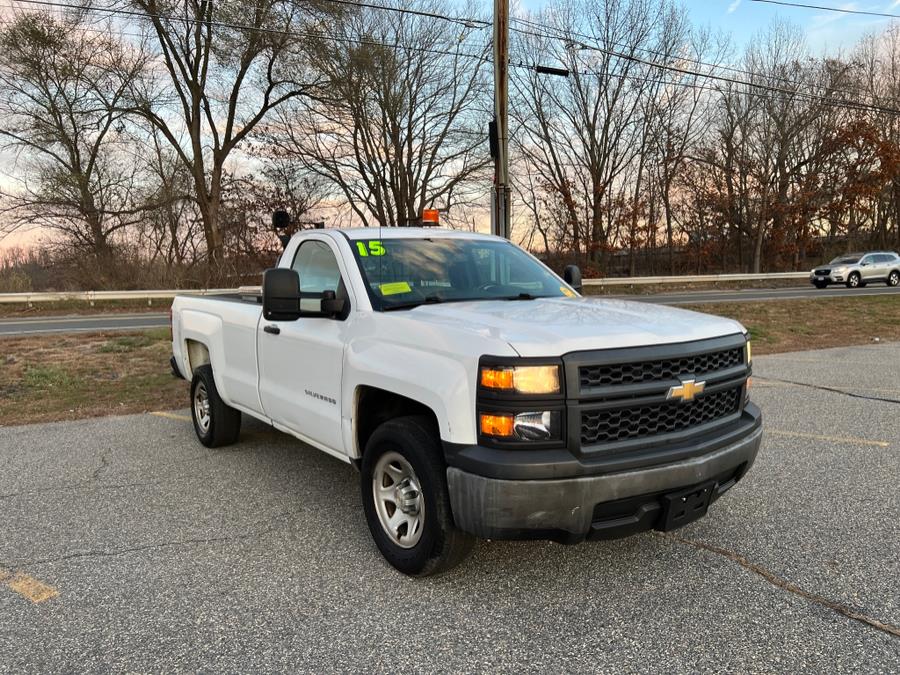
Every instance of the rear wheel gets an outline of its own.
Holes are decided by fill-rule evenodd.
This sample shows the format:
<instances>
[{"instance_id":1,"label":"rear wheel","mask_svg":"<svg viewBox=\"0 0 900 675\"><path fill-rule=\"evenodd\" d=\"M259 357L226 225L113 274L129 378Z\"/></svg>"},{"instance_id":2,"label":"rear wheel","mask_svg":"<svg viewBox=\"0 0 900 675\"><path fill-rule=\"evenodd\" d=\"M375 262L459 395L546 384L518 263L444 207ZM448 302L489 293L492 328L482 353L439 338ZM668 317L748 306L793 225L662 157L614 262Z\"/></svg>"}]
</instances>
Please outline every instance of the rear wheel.
<instances>
[{"instance_id":1,"label":"rear wheel","mask_svg":"<svg viewBox=\"0 0 900 675\"><path fill-rule=\"evenodd\" d=\"M845 285L849 288L857 288L863 285L860 274L857 272L852 272L849 276Z\"/></svg>"},{"instance_id":2,"label":"rear wheel","mask_svg":"<svg viewBox=\"0 0 900 675\"><path fill-rule=\"evenodd\" d=\"M474 544L474 538L458 529L453 521L446 481L446 469L436 432L426 418L409 416L387 421L377 428L367 443L361 466L361 493L366 520L375 543L386 560L399 571L412 576L425 576L446 571L458 564L468 555Z\"/></svg>"},{"instance_id":3,"label":"rear wheel","mask_svg":"<svg viewBox=\"0 0 900 675\"><path fill-rule=\"evenodd\" d=\"M207 364L197 368L193 376L191 387L191 411L195 431L200 442L207 447L220 447L232 444L238 439L241 425L241 412L225 404L219 395L215 383L211 366Z\"/></svg>"},{"instance_id":4,"label":"rear wheel","mask_svg":"<svg viewBox=\"0 0 900 675\"><path fill-rule=\"evenodd\" d=\"M887 281L887 285L891 287L895 287L900 286L900 271L891 271Z\"/></svg>"}]
</instances>

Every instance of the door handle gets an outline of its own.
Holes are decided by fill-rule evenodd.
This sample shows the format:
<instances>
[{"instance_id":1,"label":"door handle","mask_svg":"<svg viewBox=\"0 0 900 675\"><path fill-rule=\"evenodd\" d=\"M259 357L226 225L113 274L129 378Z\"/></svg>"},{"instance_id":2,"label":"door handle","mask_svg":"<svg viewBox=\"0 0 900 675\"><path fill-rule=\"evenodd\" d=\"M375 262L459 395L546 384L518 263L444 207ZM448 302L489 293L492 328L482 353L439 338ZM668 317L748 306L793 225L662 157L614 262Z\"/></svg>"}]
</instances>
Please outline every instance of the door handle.
<instances>
[{"instance_id":1,"label":"door handle","mask_svg":"<svg viewBox=\"0 0 900 675\"><path fill-rule=\"evenodd\" d=\"M274 335L279 335L281 331L277 325L267 325L263 327L264 332Z\"/></svg>"}]
</instances>

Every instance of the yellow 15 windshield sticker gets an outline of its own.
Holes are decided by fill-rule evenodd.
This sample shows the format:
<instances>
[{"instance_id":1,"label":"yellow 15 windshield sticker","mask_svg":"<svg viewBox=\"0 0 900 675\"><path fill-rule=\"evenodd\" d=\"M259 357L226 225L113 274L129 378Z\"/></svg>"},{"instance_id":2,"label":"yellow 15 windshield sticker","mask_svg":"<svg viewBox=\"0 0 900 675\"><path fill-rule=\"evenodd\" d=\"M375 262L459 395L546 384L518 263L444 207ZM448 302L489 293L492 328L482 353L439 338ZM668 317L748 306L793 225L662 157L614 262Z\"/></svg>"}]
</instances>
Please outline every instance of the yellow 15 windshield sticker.
<instances>
[{"instance_id":1,"label":"yellow 15 windshield sticker","mask_svg":"<svg viewBox=\"0 0 900 675\"><path fill-rule=\"evenodd\" d=\"M385 255L386 251L381 241L377 240L369 240L367 241L357 241L356 244L359 255L363 257L372 256L376 257Z\"/></svg>"},{"instance_id":2,"label":"yellow 15 windshield sticker","mask_svg":"<svg viewBox=\"0 0 900 675\"><path fill-rule=\"evenodd\" d=\"M410 293L412 290L408 282L402 281L404 282L381 283L379 287L381 294L385 296L406 293Z\"/></svg>"},{"instance_id":3,"label":"yellow 15 windshield sticker","mask_svg":"<svg viewBox=\"0 0 900 675\"><path fill-rule=\"evenodd\" d=\"M570 297L576 297L576 294L572 291L566 287L562 286L561 285L560 290L565 296Z\"/></svg>"}]
</instances>

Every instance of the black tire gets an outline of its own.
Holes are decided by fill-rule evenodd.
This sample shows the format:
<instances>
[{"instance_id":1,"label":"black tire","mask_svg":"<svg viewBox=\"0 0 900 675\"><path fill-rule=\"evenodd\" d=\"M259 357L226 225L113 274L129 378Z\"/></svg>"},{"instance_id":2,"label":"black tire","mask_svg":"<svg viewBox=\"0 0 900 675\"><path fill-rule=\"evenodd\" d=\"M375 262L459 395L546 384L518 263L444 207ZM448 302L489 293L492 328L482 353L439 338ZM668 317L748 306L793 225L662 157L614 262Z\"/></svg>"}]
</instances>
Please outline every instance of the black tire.
<instances>
[{"instance_id":1,"label":"black tire","mask_svg":"<svg viewBox=\"0 0 900 675\"><path fill-rule=\"evenodd\" d=\"M887 285L890 287L895 287L900 286L900 271L894 270L889 275L887 281Z\"/></svg>"},{"instance_id":2,"label":"black tire","mask_svg":"<svg viewBox=\"0 0 900 675\"><path fill-rule=\"evenodd\" d=\"M861 279L861 275L857 272L852 272L849 276L845 285L849 288L856 288L864 286Z\"/></svg>"},{"instance_id":3,"label":"black tire","mask_svg":"<svg viewBox=\"0 0 900 675\"><path fill-rule=\"evenodd\" d=\"M241 425L241 413L223 402L217 391L211 366L207 364L196 369L191 382L191 412L195 431L200 442L205 446L210 448L227 446L236 442L239 436ZM205 422L199 409L203 406L198 403L198 395L199 391L205 391L208 404L208 418Z\"/></svg>"},{"instance_id":4,"label":"black tire","mask_svg":"<svg viewBox=\"0 0 900 675\"><path fill-rule=\"evenodd\" d=\"M458 529L453 520L446 478L446 469L437 432L427 418L408 416L386 421L375 430L366 444L361 466L361 494L366 521L376 545L386 560L400 572L413 576L426 576L445 572L460 563L473 550L474 538ZM395 543L381 522L375 496L374 479L379 460L387 453L398 453L411 467L421 495L423 520L419 540L408 549Z\"/></svg>"},{"instance_id":5,"label":"black tire","mask_svg":"<svg viewBox=\"0 0 900 675\"><path fill-rule=\"evenodd\" d=\"M823 289L827 288L828 284L827 282L822 282L816 281L815 283L814 281L814 286L818 289Z\"/></svg>"}]
</instances>

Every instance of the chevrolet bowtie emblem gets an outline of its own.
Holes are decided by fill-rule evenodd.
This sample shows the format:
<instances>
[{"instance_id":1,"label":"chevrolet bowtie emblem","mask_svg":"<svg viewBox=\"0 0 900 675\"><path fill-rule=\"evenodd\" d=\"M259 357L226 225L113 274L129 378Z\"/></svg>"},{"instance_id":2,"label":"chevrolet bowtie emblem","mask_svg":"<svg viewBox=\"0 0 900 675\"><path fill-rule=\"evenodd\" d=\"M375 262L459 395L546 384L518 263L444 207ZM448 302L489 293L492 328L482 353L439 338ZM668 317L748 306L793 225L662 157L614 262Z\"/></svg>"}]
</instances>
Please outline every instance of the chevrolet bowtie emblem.
<instances>
[{"instance_id":1,"label":"chevrolet bowtie emblem","mask_svg":"<svg viewBox=\"0 0 900 675\"><path fill-rule=\"evenodd\" d=\"M685 380L679 385L671 387L667 394L667 400L676 399L687 402L694 400L696 396L704 391L705 387L705 382L697 382L693 379L689 380Z\"/></svg>"}]
</instances>

